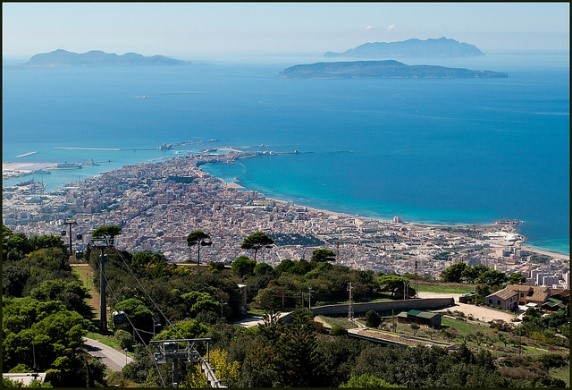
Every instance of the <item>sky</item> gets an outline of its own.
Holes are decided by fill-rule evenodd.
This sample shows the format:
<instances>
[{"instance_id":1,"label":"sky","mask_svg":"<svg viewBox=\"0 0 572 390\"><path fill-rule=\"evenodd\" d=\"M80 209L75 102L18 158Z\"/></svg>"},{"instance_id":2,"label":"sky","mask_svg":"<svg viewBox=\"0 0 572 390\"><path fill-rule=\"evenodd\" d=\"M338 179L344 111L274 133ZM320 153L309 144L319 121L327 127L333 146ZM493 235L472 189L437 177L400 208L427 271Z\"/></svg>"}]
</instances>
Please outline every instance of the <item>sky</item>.
<instances>
[{"instance_id":1,"label":"sky","mask_svg":"<svg viewBox=\"0 0 572 390\"><path fill-rule=\"evenodd\" d=\"M568 2L540 3L349 3L59 3L36 3L2 2L2 44L3 58L28 58L35 54L61 49L81 53L96 49L119 54L133 52L148 55L160 54L185 59L213 55L276 54L322 54L327 51L341 52L368 42L394 42L413 38L424 39L445 37L475 45L484 52L503 50L570 50L570 6Z\"/></svg>"}]
</instances>

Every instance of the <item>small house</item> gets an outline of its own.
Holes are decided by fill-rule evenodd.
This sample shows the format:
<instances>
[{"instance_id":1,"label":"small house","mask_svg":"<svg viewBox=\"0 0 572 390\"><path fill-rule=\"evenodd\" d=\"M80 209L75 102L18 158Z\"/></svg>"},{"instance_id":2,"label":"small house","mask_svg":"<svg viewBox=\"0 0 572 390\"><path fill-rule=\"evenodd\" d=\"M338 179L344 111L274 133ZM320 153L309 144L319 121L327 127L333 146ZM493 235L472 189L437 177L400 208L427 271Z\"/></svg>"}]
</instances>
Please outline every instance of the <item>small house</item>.
<instances>
[{"instance_id":1,"label":"small house","mask_svg":"<svg viewBox=\"0 0 572 390\"><path fill-rule=\"evenodd\" d=\"M416 323L420 325L425 325L432 328L437 329L441 329L441 314L413 309L406 312L402 312L397 315L398 321L400 323Z\"/></svg>"}]
</instances>

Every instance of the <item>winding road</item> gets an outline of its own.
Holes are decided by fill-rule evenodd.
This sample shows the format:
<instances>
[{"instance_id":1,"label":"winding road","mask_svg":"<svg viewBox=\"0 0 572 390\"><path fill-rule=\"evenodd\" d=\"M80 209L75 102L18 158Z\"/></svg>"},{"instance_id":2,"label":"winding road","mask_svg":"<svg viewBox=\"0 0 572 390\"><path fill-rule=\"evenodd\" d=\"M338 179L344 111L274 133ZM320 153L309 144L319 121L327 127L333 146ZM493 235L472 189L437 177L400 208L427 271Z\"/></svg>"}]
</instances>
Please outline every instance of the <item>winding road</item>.
<instances>
[{"instance_id":1,"label":"winding road","mask_svg":"<svg viewBox=\"0 0 572 390\"><path fill-rule=\"evenodd\" d=\"M123 352L122 352L108 346L96 340L87 338L83 338L86 347L86 351L92 356L97 358L112 371L121 371L126 364L130 363L134 360Z\"/></svg>"}]
</instances>

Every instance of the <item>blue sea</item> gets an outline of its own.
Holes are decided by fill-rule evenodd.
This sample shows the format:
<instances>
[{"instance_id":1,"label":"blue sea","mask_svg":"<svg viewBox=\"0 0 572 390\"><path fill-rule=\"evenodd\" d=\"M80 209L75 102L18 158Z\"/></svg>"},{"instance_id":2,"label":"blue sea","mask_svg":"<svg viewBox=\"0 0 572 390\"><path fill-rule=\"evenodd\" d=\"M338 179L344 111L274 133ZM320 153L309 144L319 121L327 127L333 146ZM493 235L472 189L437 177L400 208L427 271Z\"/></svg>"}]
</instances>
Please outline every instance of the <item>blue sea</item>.
<instances>
[{"instance_id":1,"label":"blue sea","mask_svg":"<svg viewBox=\"0 0 572 390\"><path fill-rule=\"evenodd\" d=\"M50 190L126 165L226 146L300 153L241 159L235 164L212 164L203 167L207 172L270 196L306 205L368 217L391 218L397 214L407 221L455 224L492 222L499 219L523 220L520 230L529 245L569 255L570 217L570 106L569 53L498 53L476 58L432 62L440 65L509 72L507 79L396 80L367 80L285 79L277 76L282 69L293 64L323 61L319 58L282 58L258 62L204 61L187 66L24 69L9 65L3 66L3 162L95 163L79 169L32 175ZM158 151L160 144L186 142L169 151ZM33 177L28 176L3 182L4 186Z\"/></svg>"}]
</instances>

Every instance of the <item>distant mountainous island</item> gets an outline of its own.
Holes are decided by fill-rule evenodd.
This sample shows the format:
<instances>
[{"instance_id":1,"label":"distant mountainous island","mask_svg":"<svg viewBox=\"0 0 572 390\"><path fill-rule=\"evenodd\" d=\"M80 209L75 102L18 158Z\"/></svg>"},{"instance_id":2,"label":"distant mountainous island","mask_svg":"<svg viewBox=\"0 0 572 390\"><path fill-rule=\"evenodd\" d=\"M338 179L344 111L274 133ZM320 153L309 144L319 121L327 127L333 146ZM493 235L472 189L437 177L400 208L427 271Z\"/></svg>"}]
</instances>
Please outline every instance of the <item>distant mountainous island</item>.
<instances>
[{"instance_id":1,"label":"distant mountainous island","mask_svg":"<svg viewBox=\"0 0 572 390\"><path fill-rule=\"evenodd\" d=\"M470 70L463 68L449 68L441 66L427 65L407 65L394 60L385 60L383 61L365 61L343 62L325 62L303 65L297 65L287 68L280 72L280 76L286 78L333 78L337 79L342 78L354 79L371 78L386 78L390 79L405 78L504 78L509 77L507 73L491 71Z\"/></svg>"},{"instance_id":2,"label":"distant mountainous island","mask_svg":"<svg viewBox=\"0 0 572 390\"><path fill-rule=\"evenodd\" d=\"M339 57L368 58L372 59L381 58L387 59L391 58L410 57L443 58L479 56L485 55L482 51L473 45L442 37L443 38L422 40L418 39L411 39L403 41L393 42L369 42L341 53L327 52L323 55L326 57Z\"/></svg>"},{"instance_id":3,"label":"distant mountainous island","mask_svg":"<svg viewBox=\"0 0 572 390\"><path fill-rule=\"evenodd\" d=\"M51 52L35 55L26 63L22 65L26 67L48 67L71 66L119 65L126 65L130 66L137 65L178 65L189 64L189 62L175 59L159 55L149 56L145 56L135 53L128 53L121 55L96 50L83 53L76 53L60 49Z\"/></svg>"}]
</instances>

